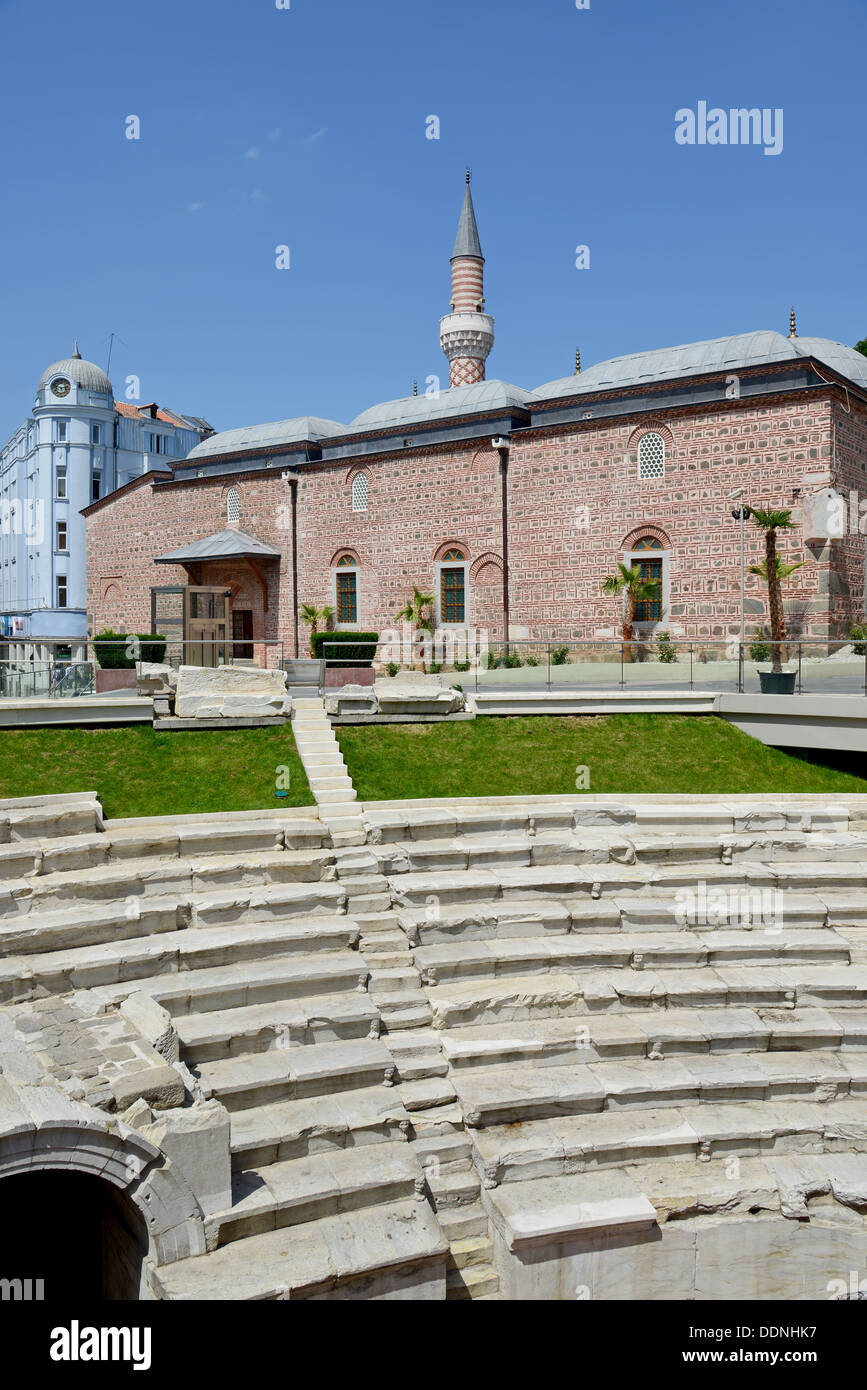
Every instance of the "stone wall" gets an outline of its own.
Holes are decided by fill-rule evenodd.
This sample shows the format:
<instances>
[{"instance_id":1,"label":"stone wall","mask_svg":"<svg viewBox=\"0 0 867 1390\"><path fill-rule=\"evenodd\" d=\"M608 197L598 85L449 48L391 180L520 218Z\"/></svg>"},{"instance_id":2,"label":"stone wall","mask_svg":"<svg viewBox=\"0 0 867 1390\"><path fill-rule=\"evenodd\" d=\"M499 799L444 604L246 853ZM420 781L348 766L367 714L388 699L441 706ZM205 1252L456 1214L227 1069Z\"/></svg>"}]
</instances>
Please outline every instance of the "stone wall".
<instances>
[{"instance_id":1,"label":"stone wall","mask_svg":"<svg viewBox=\"0 0 867 1390\"><path fill-rule=\"evenodd\" d=\"M742 485L754 506L794 507L832 473L835 430L838 486L863 486L867 470L867 416L832 405L831 394L778 395L720 405L687 407L659 414L513 434L509 466L511 619L515 633L541 639L594 639L619 635L619 604L601 595L600 582L643 533L659 536L670 556L670 611L665 622L675 637L724 641L737 635L739 624L739 538L728 495ZM502 547L498 458L481 426L478 438L467 443L303 466L298 491L299 600L333 605L333 565L344 550L358 563L359 627L382 632L416 585L434 590L439 559L450 543L463 549L470 565L469 622L499 638L502 627ZM240 492L241 528L282 551L282 561L267 565L268 603L244 562L202 566L201 582L232 586L235 605L252 608L255 638L280 637L294 654L290 492L277 469L140 487L92 508L88 517L89 620L93 630L122 613L128 627L144 631L150 624L150 586L189 581L180 567L153 565L153 556L226 527L226 493L232 485ZM818 637L845 631L864 610L864 537L851 536L835 547L807 546L797 530L782 543L786 559L805 561L785 587L791 636ZM668 443L664 478L638 479L637 442L647 428L659 429ZM764 584L752 575L747 584L747 632L768 620ZM367 511L352 511L352 480L362 467L370 479ZM747 525L747 564L763 558L762 536Z\"/></svg>"}]
</instances>

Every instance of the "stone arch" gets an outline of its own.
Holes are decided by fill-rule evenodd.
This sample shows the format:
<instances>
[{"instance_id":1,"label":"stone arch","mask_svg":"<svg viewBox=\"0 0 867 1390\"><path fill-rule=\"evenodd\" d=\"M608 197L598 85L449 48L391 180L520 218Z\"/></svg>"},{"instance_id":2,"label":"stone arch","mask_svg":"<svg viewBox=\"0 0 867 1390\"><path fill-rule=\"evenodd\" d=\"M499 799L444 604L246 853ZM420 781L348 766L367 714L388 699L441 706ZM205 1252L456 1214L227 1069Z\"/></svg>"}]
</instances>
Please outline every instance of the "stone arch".
<instances>
[{"instance_id":1,"label":"stone arch","mask_svg":"<svg viewBox=\"0 0 867 1390\"><path fill-rule=\"evenodd\" d=\"M434 563L440 563L445 555L450 549L455 548L460 549L463 553L465 557L465 562L469 562L471 557L470 549L464 541L452 538L438 546L434 554Z\"/></svg>"},{"instance_id":2,"label":"stone arch","mask_svg":"<svg viewBox=\"0 0 867 1390\"><path fill-rule=\"evenodd\" d=\"M627 452L631 458L636 455L633 461L637 462L637 454L639 442L642 436L649 432L659 433L665 444L666 456L670 457L674 448L674 436L670 428L659 419L648 416L635 426L629 436L627 447Z\"/></svg>"},{"instance_id":3,"label":"stone arch","mask_svg":"<svg viewBox=\"0 0 867 1390\"><path fill-rule=\"evenodd\" d=\"M51 1169L62 1169L98 1178L119 1189L140 1212L148 1240L148 1262L156 1268L206 1251L204 1225L200 1206L181 1172L161 1149L120 1121L101 1121L96 1112L64 1115L64 1097L58 1096L58 1119L22 1122L22 1114L12 1117L5 1133L0 1132L0 1179Z\"/></svg>"},{"instance_id":4,"label":"stone arch","mask_svg":"<svg viewBox=\"0 0 867 1390\"><path fill-rule=\"evenodd\" d=\"M360 557L357 551L354 547L345 545L338 548L333 554L328 567L332 569L337 566L338 562L342 556L347 555L351 556L354 564L359 567L361 563Z\"/></svg>"},{"instance_id":5,"label":"stone arch","mask_svg":"<svg viewBox=\"0 0 867 1390\"><path fill-rule=\"evenodd\" d=\"M632 551L637 541L644 537L648 536L660 541L663 549L669 551L672 547L670 537L666 530L654 523L646 523L633 528L628 532L622 540L619 548L626 553Z\"/></svg>"},{"instance_id":6,"label":"stone arch","mask_svg":"<svg viewBox=\"0 0 867 1390\"><path fill-rule=\"evenodd\" d=\"M472 581L483 584L495 582L495 575L497 582L502 582L503 564L502 557L493 552L485 552L474 561L470 569L470 577Z\"/></svg>"}]
</instances>

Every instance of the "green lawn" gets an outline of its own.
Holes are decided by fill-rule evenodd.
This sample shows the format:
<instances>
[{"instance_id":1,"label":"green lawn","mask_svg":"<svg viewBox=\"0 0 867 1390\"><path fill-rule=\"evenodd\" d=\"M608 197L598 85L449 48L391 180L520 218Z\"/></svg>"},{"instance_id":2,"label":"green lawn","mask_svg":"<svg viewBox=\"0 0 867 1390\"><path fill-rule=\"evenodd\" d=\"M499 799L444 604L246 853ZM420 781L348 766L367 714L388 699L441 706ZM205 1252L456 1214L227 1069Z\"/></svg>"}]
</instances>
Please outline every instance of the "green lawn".
<instances>
[{"instance_id":1,"label":"green lawn","mask_svg":"<svg viewBox=\"0 0 867 1390\"><path fill-rule=\"evenodd\" d=\"M484 718L452 724L341 727L335 730L360 801L436 797L564 794L576 791L576 769L581 765L589 769L589 793L648 793L867 792L867 780L807 762L760 743L719 718L686 715L618 714L609 716Z\"/></svg>"},{"instance_id":2,"label":"green lawn","mask_svg":"<svg viewBox=\"0 0 867 1390\"><path fill-rule=\"evenodd\" d=\"M149 724L112 728L5 729L0 732L0 794L2 798L94 790L100 795L107 818L255 809L314 803L289 727L157 732ZM289 768L288 797L276 797L278 768Z\"/></svg>"}]
</instances>

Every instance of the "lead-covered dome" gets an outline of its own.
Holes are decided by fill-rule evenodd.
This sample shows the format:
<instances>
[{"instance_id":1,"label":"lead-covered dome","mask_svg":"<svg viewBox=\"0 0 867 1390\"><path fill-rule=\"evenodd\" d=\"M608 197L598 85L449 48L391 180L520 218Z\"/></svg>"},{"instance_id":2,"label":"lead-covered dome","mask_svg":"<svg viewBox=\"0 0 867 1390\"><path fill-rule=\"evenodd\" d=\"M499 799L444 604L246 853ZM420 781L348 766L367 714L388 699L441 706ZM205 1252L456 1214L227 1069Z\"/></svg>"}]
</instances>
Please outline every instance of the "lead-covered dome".
<instances>
[{"instance_id":1,"label":"lead-covered dome","mask_svg":"<svg viewBox=\"0 0 867 1390\"><path fill-rule=\"evenodd\" d=\"M95 364L81 358L77 342L73 355L66 359L56 361L47 368L40 379L38 391L49 385L55 377L64 377L87 390L113 396L112 384L106 373Z\"/></svg>"}]
</instances>

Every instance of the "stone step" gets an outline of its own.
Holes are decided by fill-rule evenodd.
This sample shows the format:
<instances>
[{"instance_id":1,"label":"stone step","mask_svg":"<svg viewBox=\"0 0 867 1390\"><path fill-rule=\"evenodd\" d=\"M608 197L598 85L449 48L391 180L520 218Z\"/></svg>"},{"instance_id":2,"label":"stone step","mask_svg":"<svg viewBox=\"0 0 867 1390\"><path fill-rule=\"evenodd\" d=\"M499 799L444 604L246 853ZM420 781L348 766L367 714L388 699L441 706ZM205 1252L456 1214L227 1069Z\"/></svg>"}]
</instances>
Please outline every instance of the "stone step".
<instances>
[{"instance_id":1,"label":"stone step","mask_svg":"<svg viewBox=\"0 0 867 1390\"><path fill-rule=\"evenodd\" d=\"M446 1280L446 1300L473 1300L497 1293L499 1289L499 1277L494 1269L488 1265L474 1265L464 1269L456 1268L448 1270Z\"/></svg>"},{"instance_id":2,"label":"stone step","mask_svg":"<svg viewBox=\"0 0 867 1390\"><path fill-rule=\"evenodd\" d=\"M653 1008L657 1009L745 1007L754 1009L803 1007L862 1008L867 1004L867 968L859 966L800 965L759 967L720 965L713 968L664 970L627 969L573 973L556 972L475 979L444 984L426 990L436 1029L479 1023L561 1017L580 1017L588 1013Z\"/></svg>"},{"instance_id":3,"label":"stone step","mask_svg":"<svg viewBox=\"0 0 867 1390\"><path fill-rule=\"evenodd\" d=\"M346 788L347 794L352 787L351 779L346 774L324 775L320 772L311 770L308 777L310 788L315 796L324 791L333 791Z\"/></svg>"},{"instance_id":4,"label":"stone step","mask_svg":"<svg viewBox=\"0 0 867 1390\"><path fill-rule=\"evenodd\" d=\"M423 1177L411 1145L403 1141L320 1152L259 1168L242 1171L232 1175L232 1208L210 1219L207 1224L219 1247L235 1240L344 1213L418 1196Z\"/></svg>"},{"instance_id":5,"label":"stone step","mask_svg":"<svg viewBox=\"0 0 867 1390\"><path fill-rule=\"evenodd\" d=\"M459 1133L449 1132L442 1134L431 1134L415 1139L413 1145L418 1161L426 1173L430 1167L435 1171L457 1162L469 1160L472 1155L472 1143L469 1134L462 1129Z\"/></svg>"},{"instance_id":6,"label":"stone step","mask_svg":"<svg viewBox=\"0 0 867 1390\"><path fill-rule=\"evenodd\" d=\"M368 1037L379 1028L379 1013L367 994L353 993L319 994L310 999L280 1000L232 1009L188 1014L175 1020L184 1059L190 1063L218 1061L230 1057L270 1051L281 1043L300 1045Z\"/></svg>"},{"instance_id":7,"label":"stone step","mask_svg":"<svg viewBox=\"0 0 867 1390\"><path fill-rule=\"evenodd\" d=\"M358 945L360 932L355 922L347 916L327 917L297 918L284 922L226 927L169 930L143 937L126 937L97 944L0 960L0 982L13 962L17 962L18 978L32 989L43 988L53 993L117 983L193 969L230 965L299 953L306 955L352 948Z\"/></svg>"},{"instance_id":8,"label":"stone step","mask_svg":"<svg viewBox=\"0 0 867 1390\"><path fill-rule=\"evenodd\" d=\"M544 1067L577 1060L592 1061L646 1058L652 1053L662 1057L804 1050L867 1051L867 1010L842 1009L835 1013L816 1008L753 1011L733 1006L721 1009L649 1009L562 1019L554 1018L467 1026L443 1031L437 1035L451 1068L458 1073L469 1067L527 1062Z\"/></svg>"},{"instance_id":9,"label":"stone step","mask_svg":"<svg viewBox=\"0 0 867 1390\"><path fill-rule=\"evenodd\" d=\"M328 1149L358 1147L383 1141L399 1141L410 1134L411 1122L397 1088L378 1087L343 1092L328 1096L279 1102L233 1113L231 1119L231 1148L233 1169L257 1168Z\"/></svg>"},{"instance_id":10,"label":"stone step","mask_svg":"<svg viewBox=\"0 0 867 1390\"><path fill-rule=\"evenodd\" d=\"M295 1045L228 1059L199 1063L198 1073L208 1093L215 1095L231 1113L285 1100L302 1099L381 1085L393 1076L395 1068L390 1054L383 1043L367 1038L359 1040L320 1042L313 1046ZM402 1091L401 1099L408 1110L406 1097Z\"/></svg>"},{"instance_id":11,"label":"stone step","mask_svg":"<svg viewBox=\"0 0 867 1390\"><path fill-rule=\"evenodd\" d=\"M746 1157L852 1152L867 1153L867 1098L851 1098L821 1103L799 1101L722 1104L709 1103L653 1110L605 1111L590 1115L560 1117L518 1125L473 1130L474 1161L487 1186L572 1173L579 1164L583 1170L623 1167L649 1160L659 1161L683 1158L706 1161L718 1156Z\"/></svg>"},{"instance_id":12,"label":"stone step","mask_svg":"<svg viewBox=\"0 0 867 1390\"><path fill-rule=\"evenodd\" d=\"M492 1271L493 1247L491 1239L484 1233L450 1239L450 1258L457 1270L464 1270L483 1265Z\"/></svg>"},{"instance_id":13,"label":"stone step","mask_svg":"<svg viewBox=\"0 0 867 1390\"><path fill-rule=\"evenodd\" d=\"M679 1107L708 1102L784 1102L790 1100L822 1101L867 1095L867 1055L853 1053L838 1057L830 1053L771 1052L762 1054L692 1055L674 1060L583 1062L541 1068L532 1063L462 1069L452 1078L468 1125L474 1127L520 1123L530 1120L619 1109Z\"/></svg>"},{"instance_id":14,"label":"stone step","mask_svg":"<svg viewBox=\"0 0 867 1390\"><path fill-rule=\"evenodd\" d=\"M11 799L0 801L0 842L37 839L47 839L102 831L103 826L102 809L95 792L86 792Z\"/></svg>"},{"instance_id":15,"label":"stone step","mask_svg":"<svg viewBox=\"0 0 867 1390\"><path fill-rule=\"evenodd\" d=\"M316 795L317 802L322 805L343 805L354 800L356 796L355 790L351 785L347 787L328 788L318 791Z\"/></svg>"},{"instance_id":16,"label":"stone step","mask_svg":"<svg viewBox=\"0 0 867 1390\"><path fill-rule=\"evenodd\" d=\"M469 1205L479 1201L481 1186L479 1176L471 1160L462 1160L449 1166L438 1175L431 1172L427 1173L428 1185L437 1211L444 1209L452 1209Z\"/></svg>"},{"instance_id":17,"label":"stone step","mask_svg":"<svg viewBox=\"0 0 867 1390\"><path fill-rule=\"evenodd\" d=\"M559 901L583 901L590 909L602 899L653 898L665 903L669 922L673 914L670 900L677 899L674 909L682 911L682 902L690 896L698 903L702 886L709 904L731 902L731 911L740 912L746 890L771 895L754 901L774 903L774 890L783 893L783 913L788 895L807 896L821 904L829 893L856 905L867 888L867 865L842 862L799 864L748 862L706 864L664 865L650 869L636 864L603 863L571 864L557 863L543 866L479 868L448 872L404 872L388 876L401 909L426 908L431 918L444 906L496 907L504 901L540 902L550 906ZM864 921L863 896L859 919ZM822 925L828 913L822 912Z\"/></svg>"},{"instance_id":18,"label":"stone step","mask_svg":"<svg viewBox=\"0 0 867 1390\"><path fill-rule=\"evenodd\" d=\"M430 1298L442 1297L437 1282L447 1248L433 1212L424 1200L406 1198L396 1202L321 1218L304 1226L276 1230L234 1241L214 1252L177 1261L154 1271L151 1277L158 1295L171 1300L258 1300L327 1294L339 1296L344 1285L347 1297L365 1299L371 1297L371 1279L381 1274L384 1287L393 1287L393 1271L412 1266L416 1277L415 1296L419 1297L418 1270L430 1266Z\"/></svg>"},{"instance_id":19,"label":"stone step","mask_svg":"<svg viewBox=\"0 0 867 1390\"><path fill-rule=\"evenodd\" d=\"M454 1104L455 1098L455 1090L449 1081L441 1077L431 1077L421 1080L400 1082L400 1092L402 1101L407 1111L427 1110L444 1105Z\"/></svg>"},{"instance_id":20,"label":"stone step","mask_svg":"<svg viewBox=\"0 0 867 1390\"><path fill-rule=\"evenodd\" d=\"M234 824L223 821L201 824L159 823L153 827L112 828L101 833L65 836L43 841L29 840L0 844L0 878L73 872L107 866L131 866L138 871L154 867L154 860L209 860L212 856L265 854L327 847L327 835L321 822L274 817L258 821L244 820Z\"/></svg>"},{"instance_id":21,"label":"stone step","mask_svg":"<svg viewBox=\"0 0 867 1390\"><path fill-rule=\"evenodd\" d=\"M439 1223L450 1244L457 1240L475 1237L487 1237L489 1230L488 1218L480 1204L476 1203L467 1206L454 1208L443 1208L437 1212Z\"/></svg>"},{"instance_id":22,"label":"stone step","mask_svg":"<svg viewBox=\"0 0 867 1390\"><path fill-rule=\"evenodd\" d=\"M36 912L67 911L79 906L129 905L126 900L173 896L181 900L233 888L319 882L333 863L333 851L329 850L275 851L245 853L240 868L237 854L213 854L194 860L129 860L122 864L11 880L0 885L0 932L18 924L19 917Z\"/></svg>"},{"instance_id":23,"label":"stone step","mask_svg":"<svg viewBox=\"0 0 867 1390\"><path fill-rule=\"evenodd\" d=\"M364 991L369 971L358 952L345 951L308 955L295 954L271 959L148 977L129 983L96 987L93 995L107 1003L119 1002L134 990L148 993L175 1017L212 1010L226 1010L275 1001L304 999L315 995L355 990Z\"/></svg>"},{"instance_id":24,"label":"stone step","mask_svg":"<svg viewBox=\"0 0 867 1390\"><path fill-rule=\"evenodd\" d=\"M427 1110L416 1110L412 1116L412 1131L416 1140L450 1135L467 1133L462 1112L458 1104L448 1106L444 1105Z\"/></svg>"},{"instance_id":25,"label":"stone step","mask_svg":"<svg viewBox=\"0 0 867 1390\"><path fill-rule=\"evenodd\" d=\"M413 967L388 969L371 966L369 987L372 994L377 997L387 994L395 994L404 995L409 991L414 991L418 989L418 973Z\"/></svg>"},{"instance_id":26,"label":"stone step","mask_svg":"<svg viewBox=\"0 0 867 1390\"><path fill-rule=\"evenodd\" d=\"M487 976L529 973L551 969L560 970L697 967L724 962L747 965L767 963L817 964L849 964L849 944L832 930L804 931L781 930L648 933L583 934L564 937L485 941L464 941L415 948L414 959L425 984Z\"/></svg>"}]
</instances>

